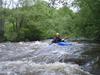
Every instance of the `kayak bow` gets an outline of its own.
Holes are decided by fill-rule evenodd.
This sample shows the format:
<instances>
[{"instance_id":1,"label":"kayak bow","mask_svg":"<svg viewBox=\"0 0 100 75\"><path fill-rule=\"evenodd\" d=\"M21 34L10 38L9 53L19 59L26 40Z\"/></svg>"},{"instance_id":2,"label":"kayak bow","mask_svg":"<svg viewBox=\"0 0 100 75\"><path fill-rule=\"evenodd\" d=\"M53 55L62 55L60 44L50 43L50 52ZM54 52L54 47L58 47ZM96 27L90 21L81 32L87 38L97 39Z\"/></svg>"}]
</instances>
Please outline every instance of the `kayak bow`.
<instances>
[{"instance_id":1,"label":"kayak bow","mask_svg":"<svg viewBox=\"0 0 100 75\"><path fill-rule=\"evenodd\" d=\"M58 42L57 44L61 46L67 46L72 45L72 43L66 42Z\"/></svg>"}]
</instances>

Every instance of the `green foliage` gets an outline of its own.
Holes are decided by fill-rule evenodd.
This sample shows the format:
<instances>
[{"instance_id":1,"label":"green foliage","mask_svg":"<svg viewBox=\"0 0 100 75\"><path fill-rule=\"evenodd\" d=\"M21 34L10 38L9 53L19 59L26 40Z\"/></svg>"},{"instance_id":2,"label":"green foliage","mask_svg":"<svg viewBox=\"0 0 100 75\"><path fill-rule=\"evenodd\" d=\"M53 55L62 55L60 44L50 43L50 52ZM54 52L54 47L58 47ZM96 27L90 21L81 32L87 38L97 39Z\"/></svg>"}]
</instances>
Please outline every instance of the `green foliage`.
<instances>
[{"instance_id":1,"label":"green foliage","mask_svg":"<svg viewBox=\"0 0 100 75\"><path fill-rule=\"evenodd\" d=\"M21 28L18 34L18 38L17 36L18 39L16 40L24 40L22 41L28 40L32 41L33 40L40 40L42 36L41 37L42 32L35 28L34 26L30 25L31 26Z\"/></svg>"},{"instance_id":2,"label":"green foliage","mask_svg":"<svg viewBox=\"0 0 100 75\"><path fill-rule=\"evenodd\" d=\"M4 35L7 40L12 41L26 41L39 40L53 37L57 31L63 35L71 37L85 37L93 39L99 39L100 37L100 16L98 12L100 11L99 7L100 3L99 0L96 1L92 0L75 0L77 5L80 7L80 11L76 13L75 13L67 7L63 7L59 9L55 9L55 8L49 6L46 2L38 0L34 3L31 4L31 3L25 0L21 0L23 1L22 7L20 7L13 9L4 9L3 7L1 11L0 9L0 13L4 14L0 18L1 18L5 21L4 26ZM35 5L32 5L33 4Z\"/></svg>"},{"instance_id":3,"label":"green foliage","mask_svg":"<svg viewBox=\"0 0 100 75\"><path fill-rule=\"evenodd\" d=\"M11 41L16 40L17 34L18 33L14 32L13 28L13 24L7 24L7 26L6 24L4 28L6 29L4 29L5 33L4 35L8 41Z\"/></svg>"},{"instance_id":4,"label":"green foliage","mask_svg":"<svg viewBox=\"0 0 100 75\"><path fill-rule=\"evenodd\" d=\"M100 10L99 5L100 7L100 0L95 0L97 1L91 0L75 0L77 1L79 6L80 6L81 9L79 13L79 17L76 18L77 22L76 22L78 26L77 27L79 32L80 36L82 36L93 39L99 39L100 37L100 13L99 15Z\"/></svg>"}]
</instances>

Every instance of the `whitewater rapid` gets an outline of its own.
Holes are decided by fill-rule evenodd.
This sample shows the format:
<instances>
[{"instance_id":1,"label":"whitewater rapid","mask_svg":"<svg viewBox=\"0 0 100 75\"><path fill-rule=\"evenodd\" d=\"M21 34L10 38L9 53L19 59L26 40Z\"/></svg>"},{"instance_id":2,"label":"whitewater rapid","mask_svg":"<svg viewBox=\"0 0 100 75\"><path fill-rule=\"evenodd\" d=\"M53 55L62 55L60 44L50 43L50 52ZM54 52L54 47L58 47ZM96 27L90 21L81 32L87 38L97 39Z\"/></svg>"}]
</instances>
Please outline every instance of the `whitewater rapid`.
<instances>
[{"instance_id":1,"label":"whitewater rapid","mask_svg":"<svg viewBox=\"0 0 100 75\"><path fill-rule=\"evenodd\" d=\"M84 59L80 57L81 52L83 52L82 48L84 47L84 44L73 43L73 45L71 46L62 47L55 44L49 45L50 44L46 42L36 41L34 42L26 42L10 43L12 42L4 43L0 43L0 75L92 75L88 72L83 70L81 66L77 63L83 63Z\"/></svg>"}]
</instances>

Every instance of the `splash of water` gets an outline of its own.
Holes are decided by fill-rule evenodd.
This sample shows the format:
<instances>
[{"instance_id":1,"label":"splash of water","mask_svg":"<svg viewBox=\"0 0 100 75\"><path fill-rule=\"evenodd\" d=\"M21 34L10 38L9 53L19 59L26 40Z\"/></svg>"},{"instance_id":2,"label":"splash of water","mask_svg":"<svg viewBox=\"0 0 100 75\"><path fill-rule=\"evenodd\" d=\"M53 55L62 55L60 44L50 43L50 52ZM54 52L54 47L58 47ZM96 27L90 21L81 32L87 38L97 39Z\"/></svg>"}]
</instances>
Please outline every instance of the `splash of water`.
<instances>
[{"instance_id":1,"label":"splash of water","mask_svg":"<svg viewBox=\"0 0 100 75\"><path fill-rule=\"evenodd\" d=\"M30 42L24 43L26 42L12 43L1 43L0 46L0 57L1 55L0 62L0 75L2 74L3 75L92 75L87 72L82 70L80 66L76 64L73 64L68 62L64 63L66 60L70 61L67 59L72 59L72 61L74 57L75 60L79 60L75 57L77 56L71 56L74 54L79 55L80 53L81 48L83 45L76 44L72 46L62 47L59 46L55 44L51 45L47 44L49 43L45 43L37 41L35 42ZM73 60L72 62L74 62Z\"/></svg>"}]
</instances>

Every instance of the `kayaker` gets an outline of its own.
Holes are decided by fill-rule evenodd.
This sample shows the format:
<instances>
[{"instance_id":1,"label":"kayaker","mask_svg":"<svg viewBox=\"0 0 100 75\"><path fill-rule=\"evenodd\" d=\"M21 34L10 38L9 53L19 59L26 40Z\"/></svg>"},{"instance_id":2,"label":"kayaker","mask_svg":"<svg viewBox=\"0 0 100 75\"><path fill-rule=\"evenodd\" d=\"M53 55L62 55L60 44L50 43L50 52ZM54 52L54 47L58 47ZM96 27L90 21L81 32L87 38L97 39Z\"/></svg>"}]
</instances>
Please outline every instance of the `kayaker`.
<instances>
[{"instance_id":1,"label":"kayaker","mask_svg":"<svg viewBox=\"0 0 100 75\"><path fill-rule=\"evenodd\" d=\"M56 33L55 37L53 38L52 43L57 43L62 41L62 40L59 33Z\"/></svg>"}]
</instances>

